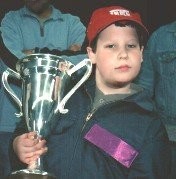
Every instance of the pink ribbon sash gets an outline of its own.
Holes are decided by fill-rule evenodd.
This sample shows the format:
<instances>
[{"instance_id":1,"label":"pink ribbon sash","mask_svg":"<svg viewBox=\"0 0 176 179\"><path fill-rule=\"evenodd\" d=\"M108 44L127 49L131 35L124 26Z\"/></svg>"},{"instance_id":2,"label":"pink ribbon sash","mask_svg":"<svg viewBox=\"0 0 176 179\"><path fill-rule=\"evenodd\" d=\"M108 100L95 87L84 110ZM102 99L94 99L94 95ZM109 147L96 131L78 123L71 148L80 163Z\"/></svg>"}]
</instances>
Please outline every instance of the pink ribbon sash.
<instances>
[{"instance_id":1,"label":"pink ribbon sash","mask_svg":"<svg viewBox=\"0 0 176 179\"><path fill-rule=\"evenodd\" d=\"M134 160L138 154L138 151L137 151L130 145L118 137L114 135L105 129L96 124L87 132L87 134L83 137L87 140L103 150L104 151L111 156L120 163L126 167L129 168Z\"/></svg>"}]
</instances>

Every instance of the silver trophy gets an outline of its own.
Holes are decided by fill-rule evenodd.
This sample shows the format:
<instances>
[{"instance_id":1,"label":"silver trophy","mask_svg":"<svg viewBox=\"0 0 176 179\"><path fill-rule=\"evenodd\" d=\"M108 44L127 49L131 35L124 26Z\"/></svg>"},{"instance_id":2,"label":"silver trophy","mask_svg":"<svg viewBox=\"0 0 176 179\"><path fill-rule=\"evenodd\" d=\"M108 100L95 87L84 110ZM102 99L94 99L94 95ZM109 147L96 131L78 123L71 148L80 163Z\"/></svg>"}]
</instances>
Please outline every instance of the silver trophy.
<instances>
[{"instance_id":1,"label":"silver trophy","mask_svg":"<svg viewBox=\"0 0 176 179\"><path fill-rule=\"evenodd\" d=\"M92 65L89 59L85 59L79 63L75 66L71 63L57 56L48 54L34 54L27 56L18 62L16 66L17 72L16 72L9 68L3 72L2 78L2 82L4 86L7 91L13 98L20 108L20 112L17 117L23 116L26 122L29 131L36 131L38 136L46 137L50 132L54 123L57 120L56 115L58 113L67 113L69 110L64 108L66 103L73 93L87 80L91 73ZM35 179L42 178L47 179L51 179L55 178L53 175L43 170L42 161L42 156L36 162L34 166L28 166L28 168L13 172L9 177L10 178L26 179L30 178ZM22 81L22 97L21 101L10 87L8 81L8 77L12 77L18 80ZM78 71L81 68L81 75L84 71L83 77L79 80L75 86L69 86L73 83L70 83L72 74ZM83 70L82 68L86 68Z\"/></svg>"}]
</instances>

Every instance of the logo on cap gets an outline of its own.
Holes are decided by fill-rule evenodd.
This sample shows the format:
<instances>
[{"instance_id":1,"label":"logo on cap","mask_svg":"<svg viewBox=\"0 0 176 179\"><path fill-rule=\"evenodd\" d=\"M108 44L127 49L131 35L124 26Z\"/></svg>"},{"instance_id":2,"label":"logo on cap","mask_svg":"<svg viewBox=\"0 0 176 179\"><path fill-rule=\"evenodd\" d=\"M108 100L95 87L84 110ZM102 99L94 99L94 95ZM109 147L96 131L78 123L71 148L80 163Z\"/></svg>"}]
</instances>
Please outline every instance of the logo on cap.
<instances>
[{"instance_id":1,"label":"logo on cap","mask_svg":"<svg viewBox=\"0 0 176 179\"><path fill-rule=\"evenodd\" d=\"M130 12L128 10L120 9L117 9L109 11L110 14L113 15L127 16L130 16Z\"/></svg>"}]
</instances>

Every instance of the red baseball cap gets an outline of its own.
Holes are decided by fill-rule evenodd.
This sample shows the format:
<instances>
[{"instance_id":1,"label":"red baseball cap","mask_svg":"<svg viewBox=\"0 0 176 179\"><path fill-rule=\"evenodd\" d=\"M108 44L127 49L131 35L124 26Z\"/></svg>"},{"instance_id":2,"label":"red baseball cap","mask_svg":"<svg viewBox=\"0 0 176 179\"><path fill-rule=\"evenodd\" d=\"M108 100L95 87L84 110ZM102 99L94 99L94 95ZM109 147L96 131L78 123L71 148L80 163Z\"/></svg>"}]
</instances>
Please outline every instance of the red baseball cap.
<instances>
[{"instance_id":1,"label":"red baseball cap","mask_svg":"<svg viewBox=\"0 0 176 179\"><path fill-rule=\"evenodd\" d=\"M87 36L89 43L90 44L95 37L96 37L98 33L111 24L117 21L121 21L123 20L130 21L134 22L140 26L148 36L148 31L146 27L143 24L140 16L139 13L131 11L122 7L118 6L109 6L111 7L106 7L100 8L94 11L90 20L87 30Z\"/></svg>"}]
</instances>

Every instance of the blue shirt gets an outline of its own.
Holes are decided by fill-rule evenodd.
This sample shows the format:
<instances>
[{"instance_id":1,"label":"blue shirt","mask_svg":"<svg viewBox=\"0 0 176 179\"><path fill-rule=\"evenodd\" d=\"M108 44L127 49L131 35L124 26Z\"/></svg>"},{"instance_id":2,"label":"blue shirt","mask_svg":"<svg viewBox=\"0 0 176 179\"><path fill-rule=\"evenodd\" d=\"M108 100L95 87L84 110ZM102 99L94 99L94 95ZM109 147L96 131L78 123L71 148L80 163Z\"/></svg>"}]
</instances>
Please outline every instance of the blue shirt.
<instances>
[{"instance_id":1,"label":"blue shirt","mask_svg":"<svg viewBox=\"0 0 176 179\"><path fill-rule=\"evenodd\" d=\"M141 72L136 82L141 84L144 87L148 89L153 97L156 104L157 109L159 113L162 117L168 132L170 140L176 141L176 84L176 21L161 27L154 32L151 36L149 40L146 48L144 52L144 61L142 67Z\"/></svg>"},{"instance_id":2,"label":"blue shirt","mask_svg":"<svg viewBox=\"0 0 176 179\"><path fill-rule=\"evenodd\" d=\"M85 26L81 22L79 18L70 14L64 14L60 11L56 9L52 5L52 13L50 17L44 21L39 20L36 15L31 12L25 7L22 8L16 11L11 11L5 15L3 19L1 24L1 28L3 40L7 48L15 55L19 58L26 56L21 52L24 50L28 50L33 49L36 47L42 48L46 47L50 49L67 50L70 46L74 44L78 44L82 45L85 37Z\"/></svg>"},{"instance_id":3,"label":"blue shirt","mask_svg":"<svg viewBox=\"0 0 176 179\"><path fill-rule=\"evenodd\" d=\"M33 49L36 47L42 48L46 47L50 49L67 50L72 44L78 44L82 45L85 37L85 27L82 23L79 18L70 14L64 14L52 6L52 13L50 17L44 21L37 18L35 14L31 13L26 7L24 7L16 11L11 11L6 14L2 21L1 26L2 37L5 45L11 52L20 59L26 56L22 51L27 50ZM18 107L7 93L3 87L3 86L1 81L0 94L0 131L13 132L19 119L15 117L14 113L19 113L19 109ZM68 57L64 56L65 59L71 61L75 64L84 59L85 55L81 56L77 57ZM21 100L21 89L15 85L9 84L14 91L19 97ZM7 68L4 63L0 59L0 74L2 74Z\"/></svg>"}]
</instances>

